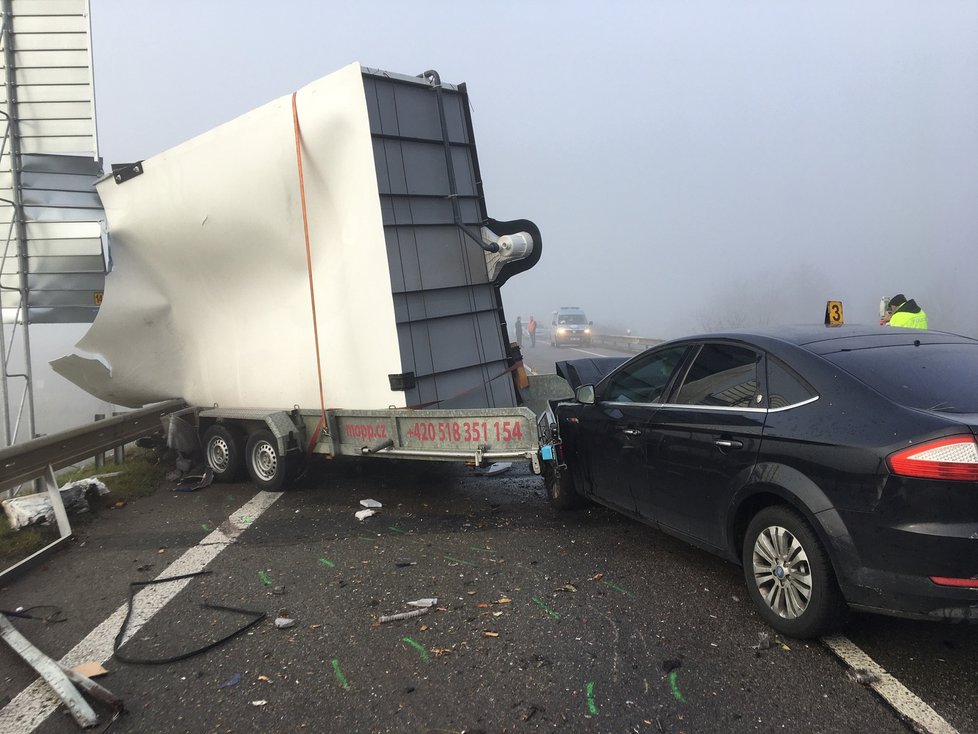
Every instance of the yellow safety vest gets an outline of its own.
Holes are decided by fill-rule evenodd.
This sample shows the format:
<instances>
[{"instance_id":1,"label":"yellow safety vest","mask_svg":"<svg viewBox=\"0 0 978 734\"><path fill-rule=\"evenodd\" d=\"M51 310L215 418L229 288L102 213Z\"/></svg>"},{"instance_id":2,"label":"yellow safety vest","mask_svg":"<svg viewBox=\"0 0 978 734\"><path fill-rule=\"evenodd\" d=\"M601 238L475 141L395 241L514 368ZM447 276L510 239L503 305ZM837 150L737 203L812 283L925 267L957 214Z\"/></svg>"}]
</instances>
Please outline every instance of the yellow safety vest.
<instances>
[{"instance_id":1,"label":"yellow safety vest","mask_svg":"<svg viewBox=\"0 0 978 734\"><path fill-rule=\"evenodd\" d=\"M890 326L909 328L928 329L928 320L925 312L922 309L919 313L903 312L897 312L893 314L889 322Z\"/></svg>"}]
</instances>

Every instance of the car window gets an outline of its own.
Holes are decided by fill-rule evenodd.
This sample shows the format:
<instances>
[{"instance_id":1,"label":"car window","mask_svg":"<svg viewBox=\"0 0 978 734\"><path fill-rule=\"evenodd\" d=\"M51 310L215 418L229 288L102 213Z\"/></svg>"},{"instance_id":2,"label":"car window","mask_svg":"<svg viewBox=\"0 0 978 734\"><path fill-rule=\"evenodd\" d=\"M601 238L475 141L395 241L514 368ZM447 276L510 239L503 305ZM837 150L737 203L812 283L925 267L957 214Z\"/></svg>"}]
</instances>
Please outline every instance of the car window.
<instances>
[{"instance_id":1,"label":"car window","mask_svg":"<svg viewBox=\"0 0 978 734\"><path fill-rule=\"evenodd\" d=\"M758 407L758 389L757 366L762 355L750 349L727 344L704 344L694 360L678 393L675 402L679 404L727 407Z\"/></svg>"},{"instance_id":2,"label":"car window","mask_svg":"<svg viewBox=\"0 0 978 734\"><path fill-rule=\"evenodd\" d=\"M687 351L688 346L678 346L647 354L628 363L612 376L602 392L603 400L617 402L651 403L659 401L673 373Z\"/></svg>"},{"instance_id":3,"label":"car window","mask_svg":"<svg viewBox=\"0 0 978 734\"><path fill-rule=\"evenodd\" d=\"M807 401L818 396L812 387L792 370L776 359L769 356L767 362L767 387L768 407L772 409L784 408Z\"/></svg>"},{"instance_id":4,"label":"car window","mask_svg":"<svg viewBox=\"0 0 978 734\"><path fill-rule=\"evenodd\" d=\"M978 345L971 343L925 344L918 345L897 345L828 353L824 357L899 404L914 408L952 413L978 413Z\"/></svg>"}]
</instances>

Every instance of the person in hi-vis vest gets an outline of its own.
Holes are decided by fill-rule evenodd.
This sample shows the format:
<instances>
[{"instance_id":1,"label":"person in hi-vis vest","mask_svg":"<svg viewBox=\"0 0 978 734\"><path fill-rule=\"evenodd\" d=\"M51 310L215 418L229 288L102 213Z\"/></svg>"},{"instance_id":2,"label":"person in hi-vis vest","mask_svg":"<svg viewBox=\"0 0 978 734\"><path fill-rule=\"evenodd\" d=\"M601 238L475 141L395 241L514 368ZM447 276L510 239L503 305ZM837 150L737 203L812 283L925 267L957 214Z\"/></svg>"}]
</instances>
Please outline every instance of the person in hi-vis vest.
<instances>
[{"instance_id":1,"label":"person in hi-vis vest","mask_svg":"<svg viewBox=\"0 0 978 734\"><path fill-rule=\"evenodd\" d=\"M888 325L896 327L927 329L928 325L927 315L915 300L906 298L901 292L890 299L884 315L881 319L881 325Z\"/></svg>"}]
</instances>

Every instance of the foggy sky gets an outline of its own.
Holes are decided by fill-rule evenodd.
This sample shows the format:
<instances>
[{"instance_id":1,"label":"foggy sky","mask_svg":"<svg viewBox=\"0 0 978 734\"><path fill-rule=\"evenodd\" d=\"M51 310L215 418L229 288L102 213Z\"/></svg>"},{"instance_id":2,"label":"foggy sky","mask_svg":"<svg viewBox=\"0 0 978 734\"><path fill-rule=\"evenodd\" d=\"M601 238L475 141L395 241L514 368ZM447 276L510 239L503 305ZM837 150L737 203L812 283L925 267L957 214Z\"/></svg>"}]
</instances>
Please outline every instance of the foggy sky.
<instances>
[{"instance_id":1,"label":"foggy sky","mask_svg":"<svg viewBox=\"0 0 978 734\"><path fill-rule=\"evenodd\" d=\"M407 74L435 68L446 82L468 82L489 215L499 219L529 218L542 229L545 254L537 267L503 287L507 315L546 314L561 305L581 305L596 322L655 337L671 337L717 325L822 321L826 299L843 300L848 323L875 323L879 298L902 292L922 303L934 326L978 335L978 299L972 297L978 232L978 4L971 2L612 2L599 7L592 2L403 3L231 2L94 0L92 11L100 142L107 163L145 158L354 61Z\"/></svg>"},{"instance_id":2,"label":"foggy sky","mask_svg":"<svg viewBox=\"0 0 978 734\"><path fill-rule=\"evenodd\" d=\"M412 75L435 68L447 83L467 82L489 215L498 219L531 218L544 234L544 256L534 269L511 280L502 290L508 318L535 314L540 321L561 304L583 306L599 327L663 338L716 327L822 321L826 299L843 300L848 323L876 323L879 298L901 292L917 299L929 314L932 327L978 335L975 255L978 232L978 2L694 2L498 2L360 3L236 0L92 0L92 17L99 141L106 165L149 157L352 62Z\"/></svg>"}]
</instances>

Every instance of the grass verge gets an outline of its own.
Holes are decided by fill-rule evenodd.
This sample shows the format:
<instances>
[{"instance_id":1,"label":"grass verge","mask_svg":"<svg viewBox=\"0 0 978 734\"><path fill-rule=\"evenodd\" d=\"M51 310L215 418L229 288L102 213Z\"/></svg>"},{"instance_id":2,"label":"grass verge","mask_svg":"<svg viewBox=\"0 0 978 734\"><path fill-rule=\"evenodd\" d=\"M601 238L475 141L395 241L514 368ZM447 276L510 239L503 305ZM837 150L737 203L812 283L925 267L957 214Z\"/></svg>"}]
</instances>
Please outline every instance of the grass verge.
<instances>
[{"instance_id":1,"label":"grass verge","mask_svg":"<svg viewBox=\"0 0 978 734\"><path fill-rule=\"evenodd\" d=\"M97 468L92 464L58 473L59 486L81 479L99 477L109 489L111 493L100 498L102 503L128 501L152 495L164 480L167 468L162 460L164 453L151 449L127 448L126 461L120 465L108 460L103 467ZM16 563L58 538L57 525L32 527L12 530L5 514L0 514L0 570ZM94 513L70 517L73 526L94 519Z\"/></svg>"}]
</instances>

